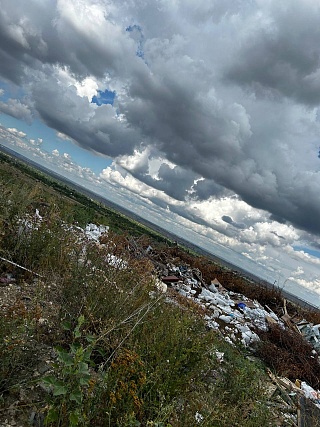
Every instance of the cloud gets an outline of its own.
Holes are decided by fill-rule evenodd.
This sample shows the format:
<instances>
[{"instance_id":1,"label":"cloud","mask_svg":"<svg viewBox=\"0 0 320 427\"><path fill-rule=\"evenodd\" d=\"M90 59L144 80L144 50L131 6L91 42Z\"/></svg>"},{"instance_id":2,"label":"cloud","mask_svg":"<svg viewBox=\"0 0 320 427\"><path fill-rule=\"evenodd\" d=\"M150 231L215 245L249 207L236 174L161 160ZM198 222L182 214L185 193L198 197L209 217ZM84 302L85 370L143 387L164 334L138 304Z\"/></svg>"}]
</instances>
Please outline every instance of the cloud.
<instances>
[{"instance_id":1,"label":"cloud","mask_svg":"<svg viewBox=\"0 0 320 427\"><path fill-rule=\"evenodd\" d=\"M13 128L7 128L7 130L9 133L9 134L13 135L18 138L24 138L26 137L26 133L23 132L18 130L19 129Z\"/></svg>"},{"instance_id":2,"label":"cloud","mask_svg":"<svg viewBox=\"0 0 320 427\"><path fill-rule=\"evenodd\" d=\"M281 247L285 245L292 244L299 239L299 233L291 225L281 224L274 222L257 222L252 226L242 231L240 240L246 242L258 242L263 245L269 245L277 247Z\"/></svg>"},{"instance_id":3,"label":"cloud","mask_svg":"<svg viewBox=\"0 0 320 427\"><path fill-rule=\"evenodd\" d=\"M299 276L304 274L304 271L302 267L300 266L298 266L296 270L292 273L294 277L295 276Z\"/></svg>"},{"instance_id":4,"label":"cloud","mask_svg":"<svg viewBox=\"0 0 320 427\"><path fill-rule=\"evenodd\" d=\"M5 114L12 116L12 117L26 121L27 123L31 123L32 121L32 115L31 110L28 105L24 104L24 103L17 99L8 99L6 102L0 101L0 111Z\"/></svg>"},{"instance_id":5,"label":"cloud","mask_svg":"<svg viewBox=\"0 0 320 427\"><path fill-rule=\"evenodd\" d=\"M66 141L72 141L71 138L70 138L66 135L60 132L56 132L57 137L61 140Z\"/></svg>"},{"instance_id":6,"label":"cloud","mask_svg":"<svg viewBox=\"0 0 320 427\"><path fill-rule=\"evenodd\" d=\"M30 144L36 146L34 147L38 147L42 145L43 141L43 139L42 138L38 138L36 139L29 139L29 142Z\"/></svg>"},{"instance_id":7,"label":"cloud","mask_svg":"<svg viewBox=\"0 0 320 427\"><path fill-rule=\"evenodd\" d=\"M80 82L75 81L75 85L77 89L77 94L83 97L85 96L87 97L89 101L91 101L93 97L97 95L98 87L98 86L97 82L93 79L89 77L86 78Z\"/></svg>"},{"instance_id":8,"label":"cloud","mask_svg":"<svg viewBox=\"0 0 320 427\"><path fill-rule=\"evenodd\" d=\"M320 266L320 259L312 256L302 250L297 251L295 250L290 246L286 247L286 252L293 258L297 260L301 260L315 265Z\"/></svg>"},{"instance_id":9,"label":"cloud","mask_svg":"<svg viewBox=\"0 0 320 427\"><path fill-rule=\"evenodd\" d=\"M0 15L0 74L6 82L11 82L22 97L0 102L0 111L30 122L34 116L81 147L96 153L113 157L130 175L118 170L111 172L125 185L143 188L148 196L161 205L168 199L176 211L185 211L185 216L213 226L233 237L236 231L244 242L259 238L279 246L283 234L273 224L277 221L288 227L284 229L290 241L290 223L312 234L320 235L320 175L318 153L320 87L319 30L320 7L314 1L254 2L228 0L222 3L188 0L184 2L162 2L84 0L30 1L27 8L23 0L3 0ZM210 206L215 199L226 198L234 203L233 195L255 209L266 213L265 223L273 225L267 229L253 225L245 215L236 217L231 210L219 212L219 217L213 219L207 211L199 216L191 207ZM117 94L108 105L102 102L103 94ZM102 106L90 103L95 96ZM182 203L188 203L188 209L180 209ZM233 223L223 221L228 217L232 218Z\"/></svg>"},{"instance_id":10,"label":"cloud","mask_svg":"<svg viewBox=\"0 0 320 427\"><path fill-rule=\"evenodd\" d=\"M164 206L171 203L177 203L162 191L156 189L137 179L131 174L120 166L116 164L112 164L111 166L106 168L102 171L100 175L100 179L105 181L110 182L117 186L121 186L126 188L135 193L141 197L151 199L155 202Z\"/></svg>"},{"instance_id":11,"label":"cloud","mask_svg":"<svg viewBox=\"0 0 320 427\"><path fill-rule=\"evenodd\" d=\"M295 0L290 2L285 2L285 7L280 7L273 1L269 2L269 7L262 6L262 13L253 15L251 23L251 30L240 34L237 53L227 68L226 76L240 85L246 85L253 89L258 96L285 96L299 102L312 106L318 105L320 101L320 81L319 58L320 50L318 42L320 34L319 25L320 9L318 4L310 0L303 2Z\"/></svg>"},{"instance_id":12,"label":"cloud","mask_svg":"<svg viewBox=\"0 0 320 427\"><path fill-rule=\"evenodd\" d=\"M291 280L294 282L295 282L305 289L315 292L319 294L320 285L320 281L319 279L315 279L310 281L300 278L294 277L289 277L289 280Z\"/></svg>"},{"instance_id":13,"label":"cloud","mask_svg":"<svg viewBox=\"0 0 320 427\"><path fill-rule=\"evenodd\" d=\"M230 216L226 215L223 215L221 218L223 221L235 227L236 228L242 229L246 228L246 225L243 223L238 223L234 221L233 220Z\"/></svg>"}]
</instances>

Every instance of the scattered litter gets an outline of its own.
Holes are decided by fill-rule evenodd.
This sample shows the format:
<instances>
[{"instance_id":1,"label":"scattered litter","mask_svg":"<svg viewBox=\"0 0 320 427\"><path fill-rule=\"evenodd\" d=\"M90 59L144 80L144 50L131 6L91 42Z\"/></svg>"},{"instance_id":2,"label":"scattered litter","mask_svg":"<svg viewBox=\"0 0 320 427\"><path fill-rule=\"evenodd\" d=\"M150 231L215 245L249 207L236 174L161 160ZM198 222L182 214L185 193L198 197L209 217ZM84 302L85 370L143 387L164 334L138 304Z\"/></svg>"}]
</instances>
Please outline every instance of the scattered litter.
<instances>
[{"instance_id":1,"label":"scattered litter","mask_svg":"<svg viewBox=\"0 0 320 427\"><path fill-rule=\"evenodd\" d=\"M201 423L204 419L203 415L198 412L196 412L195 417L195 419L197 423Z\"/></svg>"},{"instance_id":2,"label":"scattered litter","mask_svg":"<svg viewBox=\"0 0 320 427\"><path fill-rule=\"evenodd\" d=\"M42 216L40 214L38 209L36 209L35 216L35 217L41 221L42 220Z\"/></svg>"},{"instance_id":3,"label":"scattered litter","mask_svg":"<svg viewBox=\"0 0 320 427\"><path fill-rule=\"evenodd\" d=\"M128 266L127 262L116 256L112 254L108 254L106 257L106 260L107 264L119 269L119 270L123 270L127 268Z\"/></svg>"},{"instance_id":4,"label":"scattered litter","mask_svg":"<svg viewBox=\"0 0 320 427\"><path fill-rule=\"evenodd\" d=\"M108 232L109 228L108 226L102 225L97 226L96 224L90 223L88 224L87 224L84 231L85 231L86 236L93 240L98 241L100 237Z\"/></svg>"},{"instance_id":5,"label":"scattered litter","mask_svg":"<svg viewBox=\"0 0 320 427\"><path fill-rule=\"evenodd\" d=\"M172 264L166 264L155 281L155 288L160 292L166 293L169 286L183 296L190 299L204 309L206 314L204 318L209 328L219 331L225 340L233 346L238 342L249 348L254 342L259 340L256 330L266 331L272 325L286 326L299 331L314 346L315 350L320 351L320 324L314 325L306 321L295 323L288 314L285 307L285 314L280 318L267 306L263 307L256 301L249 300L246 296L229 291L214 277L209 286L204 283L201 271L184 265L177 266ZM268 392L272 397L278 390L285 403L291 407L297 407L295 400L296 396L303 396L311 400L320 409L320 392L315 390L305 382L298 380L293 384L288 378L278 378L270 373L270 377L274 384L270 386ZM88 224L84 230L79 227L74 227L88 238L98 243L100 238L108 233L109 227L102 225ZM127 262L111 253L106 255L105 260L107 264L120 269L128 268ZM10 273L0 277L0 284L12 284L16 280ZM0 257L2 261L6 262L40 277L40 275L24 267L4 258ZM215 351L215 356L221 365L224 361L224 352ZM151 258L154 249L149 245L143 252ZM195 419L198 424L204 420L202 413L196 412ZM49 321L45 318L40 317L37 322L41 326L45 326ZM34 221L43 221L37 208ZM29 422L36 420L37 414L33 412ZM151 296L160 294L151 291ZM30 223L25 222L26 227Z\"/></svg>"},{"instance_id":6,"label":"scattered litter","mask_svg":"<svg viewBox=\"0 0 320 427\"><path fill-rule=\"evenodd\" d=\"M241 302L239 303L237 303L238 308L242 309L243 310L247 308L247 305L245 303Z\"/></svg>"},{"instance_id":7,"label":"scattered litter","mask_svg":"<svg viewBox=\"0 0 320 427\"><path fill-rule=\"evenodd\" d=\"M216 277L215 279L211 280L211 284L210 284L209 288L212 292L216 292L218 289L221 293L221 291L225 290L225 289Z\"/></svg>"},{"instance_id":8,"label":"scattered litter","mask_svg":"<svg viewBox=\"0 0 320 427\"><path fill-rule=\"evenodd\" d=\"M319 408L320 408L320 391L317 391L315 390L305 382L301 382L301 389L304 393L305 397L306 397L314 401Z\"/></svg>"},{"instance_id":9,"label":"scattered litter","mask_svg":"<svg viewBox=\"0 0 320 427\"><path fill-rule=\"evenodd\" d=\"M155 284L156 287L158 291L163 292L161 293L166 293L167 291L167 284L164 283L158 279L156 279Z\"/></svg>"},{"instance_id":10,"label":"scattered litter","mask_svg":"<svg viewBox=\"0 0 320 427\"><path fill-rule=\"evenodd\" d=\"M233 319L229 316L224 315L220 315L219 318L219 319L224 321L226 323L230 323L232 320Z\"/></svg>"},{"instance_id":11,"label":"scattered litter","mask_svg":"<svg viewBox=\"0 0 320 427\"><path fill-rule=\"evenodd\" d=\"M307 320L303 320L295 325L297 328L309 343L312 344L313 348L319 353L320 353L320 324L314 325L313 324L306 321Z\"/></svg>"},{"instance_id":12,"label":"scattered litter","mask_svg":"<svg viewBox=\"0 0 320 427\"><path fill-rule=\"evenodd\" d=\"M218 362L219 360L219 363L222 363L224 360L224 352L215 351L217 352L215 352Z\"/></svg>"}]
</instances>

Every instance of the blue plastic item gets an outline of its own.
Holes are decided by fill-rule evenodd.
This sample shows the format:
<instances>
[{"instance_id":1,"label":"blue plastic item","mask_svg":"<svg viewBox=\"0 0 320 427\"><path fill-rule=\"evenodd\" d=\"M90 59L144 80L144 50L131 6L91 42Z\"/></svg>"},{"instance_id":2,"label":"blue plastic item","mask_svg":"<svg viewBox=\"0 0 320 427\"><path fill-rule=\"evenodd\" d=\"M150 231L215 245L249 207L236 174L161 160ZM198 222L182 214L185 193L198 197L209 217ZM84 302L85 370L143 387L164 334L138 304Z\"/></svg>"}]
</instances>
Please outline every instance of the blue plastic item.
<instances>
[{"instance_id":1,"label":"blue plastic item","mask_svg":"<svg viewBox=\"0 0 320 427\"><path fill-rule=\"evenodd\" d=\"M238 306L238 308L245 309L247 307L245 303L241 302L237 304Z\"/></svg>"}]
</instances>

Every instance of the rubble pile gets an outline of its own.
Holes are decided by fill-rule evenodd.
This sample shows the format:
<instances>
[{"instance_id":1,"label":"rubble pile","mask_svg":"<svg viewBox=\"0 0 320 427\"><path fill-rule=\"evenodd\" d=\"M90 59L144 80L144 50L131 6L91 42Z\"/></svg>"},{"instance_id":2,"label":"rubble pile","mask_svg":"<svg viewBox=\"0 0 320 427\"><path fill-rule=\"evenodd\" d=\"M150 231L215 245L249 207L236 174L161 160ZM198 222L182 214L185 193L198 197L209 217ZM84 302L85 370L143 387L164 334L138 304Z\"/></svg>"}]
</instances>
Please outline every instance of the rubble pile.
<instances>
[{"instance_id":1,"label":"rubble pile","mask_svg":"<svg viewBox=\"0 0 320 427\"><path fill-rule=\"evenodd\" d=\"M227 342L233 345L240 344L254 350L252 346L260 339L257 333L258 330L267 331L270 325L276 325L284 329L290 327L301 333L314 347L314 357L318 357L320 364L320 336L319 331L320 325L314 325L304 320L294 321L286 312L281 318L271 310L268 306L264 307L256 300L252 300L243 295L228 290L215 278L209 286L203 282L201 272L184 265L179 266L168 263L163 271L167 275L160 275L162 282L182 296L192 300L204 309L206 313L205 317L208 327L217 330ZM269 372L270 377L275 387L271 394L272 398L276 392L280 395L281 404L289 411L295 411L298 407L297 419L301 418L301 408L305 408L312 402L311 412L319 411L316 416L320 416L320 391L314 389L304 381L296 380L295 384L287 378L280 378L273 375ZM302 422L297 424L302 426Z\"/></svg>"},{"instance_id":2,"label":"rubble pile","mask_svg":"<svg viewBox=\"0 0 320 427\"><path fill-rule=\"evenodd\" d=\"M224 288L222 284L215 278L210 285L203 284L201 277L201 273L185 266L176 266L169 264L167 266L168 276L162 276L162 281L174 289L181 295L191 299L207 310L205 318L209 327L219 330L223 335L226 340L232 344L240 343L246 346L248 346L260 339L255 331L258 329L267 330L270 323L278 323L281 327L285 327L283 321L270 309L266 309L261 306L258 301L253 301L241 294L235 293Z\"/></svg>"},{"instance_id":3,"label":"rubble pile","mask_svg":"<svg viewBox=\"0 0 320 427\"><path fill-rule=\"evenodd\" d=\"M298 329L308 342L310 342L316 351L320 354L320 324L314 325L313 324L308 322L304 319L303 320L298 322L296 325Z\"/></svg>"}]
</instances>

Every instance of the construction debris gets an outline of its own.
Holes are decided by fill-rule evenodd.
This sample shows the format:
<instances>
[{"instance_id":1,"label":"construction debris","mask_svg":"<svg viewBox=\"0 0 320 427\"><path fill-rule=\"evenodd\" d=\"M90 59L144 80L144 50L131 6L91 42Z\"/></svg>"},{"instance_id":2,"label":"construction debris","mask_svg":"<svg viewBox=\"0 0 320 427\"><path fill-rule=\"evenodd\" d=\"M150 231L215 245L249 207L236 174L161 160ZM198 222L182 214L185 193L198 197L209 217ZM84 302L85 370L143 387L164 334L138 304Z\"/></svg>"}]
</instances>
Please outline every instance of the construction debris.
<instances>
[{"instance_id":1,"label":"construction debris","mask_svg":"<svg viewBox=\"0 0 320 427\"><path fill-rule=\"evenodd\" d=\"M320 324L314 325L313 324L308 322L304 319L303 320L296 324L297 330L298 329L308 342L310 342L315 350L320 354Z\"/></svg>"}]
</instances>

